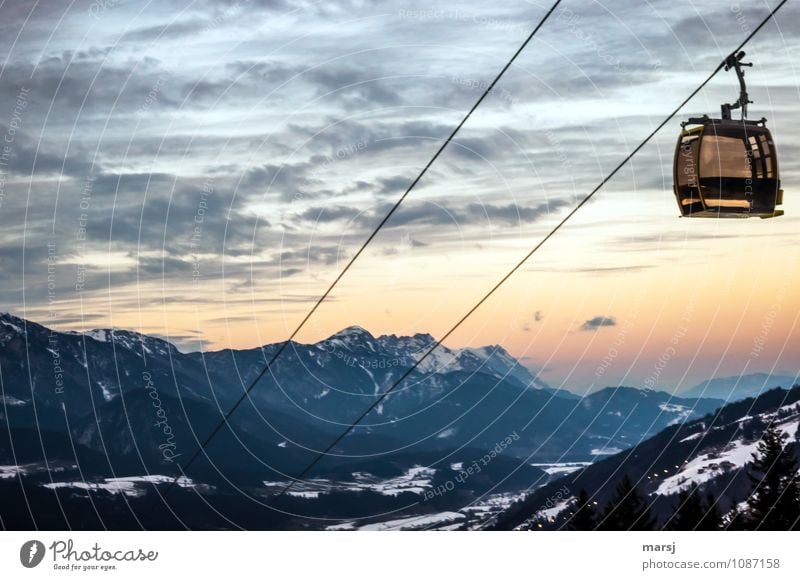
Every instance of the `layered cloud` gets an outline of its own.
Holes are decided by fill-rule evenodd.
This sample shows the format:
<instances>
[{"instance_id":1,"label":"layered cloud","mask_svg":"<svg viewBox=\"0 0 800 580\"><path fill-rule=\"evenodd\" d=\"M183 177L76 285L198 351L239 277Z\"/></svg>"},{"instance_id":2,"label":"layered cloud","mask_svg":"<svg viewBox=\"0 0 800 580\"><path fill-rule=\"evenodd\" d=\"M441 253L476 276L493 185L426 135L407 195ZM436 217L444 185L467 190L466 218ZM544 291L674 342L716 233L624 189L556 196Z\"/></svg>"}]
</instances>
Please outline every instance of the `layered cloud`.
<instances>
[{"instance_id":1,"label":"layered cloud","mask_svg":"<svg viewBox=\"0 0 800 580\"><path fill-rule=\"evenodd\" d=\"M11 2L0 5L0 139L11 135L0 194L0 308L42 317L55 307L64 326L73 326L79 306L93 324L114 312L141 312L144 330L160 332L150 305L205 303L211 312L222 303L232 318L290 321L303 303L318 295L398 199L546 10L538 3L475 4L374 1L259 0L138 2ZM351 273L360 288L391 280L392 301L438 305L456 272L470 289L490 285L591 189L758 23L773 2L743 6L717 1L701 4L682 0L570 6L559 9L375 239L376 251ZM662 254L694 264L706 259L709 242L741 236L745 226L699 231L677 223L670 187L677 118L582 211L578 229L564 230L564 243L531 267L578 276L584 283L621 274L663 275ZM786 5L778 23L770 23L747 50L757 66L749 74L754 116L767 116L777 129L787 192L800 171L797 79L792 64L799 43L797 31L785 24L799 17L797 6ZM731 77L719 76L682 114L715 113L737 90ZM57 300L47 298L48 243L58 247ZM762 234L785 239L797 230L797 211L788 214ZM590 330L613 324L611 317L589 318L581 327ZM368 324L380 309L350 313L354 323ZM195 329L183 325L175 335L198 336L206 319L202 313ZM16 118L13 110L24 88L25 104ZM81 269L87 282L78 294L75 279Z\"/></svg>"}]
</instances>

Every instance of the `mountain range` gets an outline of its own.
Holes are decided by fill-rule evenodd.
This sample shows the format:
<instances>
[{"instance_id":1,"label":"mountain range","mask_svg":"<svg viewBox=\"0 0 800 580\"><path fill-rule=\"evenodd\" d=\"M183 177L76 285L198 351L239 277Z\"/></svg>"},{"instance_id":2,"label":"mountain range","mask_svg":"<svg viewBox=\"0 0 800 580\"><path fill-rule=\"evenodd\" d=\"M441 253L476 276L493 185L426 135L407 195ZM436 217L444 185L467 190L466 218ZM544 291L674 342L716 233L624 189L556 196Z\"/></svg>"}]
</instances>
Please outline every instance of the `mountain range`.
<instances>
[{"instance_id":1,"label":"mountain range","mask_svg":"<svg viewBox=\"0 0 800 580\"><path fill-rule=\"evenodd\" d=\"M680 393L682 397L699 398L715 398L722 399L728 402L733 402L747 398L755 397L766 391L776 388L788 389L800 381L800 376L796 375L757 373L747 375L715 378L705 381Z\"/></svg>"},{"instance_id":2,"label":"mountain range","mask_svg":"<svg viewBox=\"0 0 800 580\"><path fill-rule=\"evenodd\" d=\"M314 344L291 343L186 474L179 468L220 422L280 345L272 344L252 349L183 353L165 339L122 329L100 329L82 333L54 331L34 322L0 314L0 421L0 480L19 477L31 485L46 486L73 494L112 493L129 501L179 475L187 478L185 486L235 502L227 493L267 499L312 460L435 342L429 334L374 336L361 327L350 327ZM563 472L627 450L668 428L706 415L724 404L718 399L677 397L665 392L613 386L582 397L551 387L497 345L462 349L438 348L310 473L311 480L294 488L289 499L295 513L332 514L346 505L337 494L359 492L359 509L426 511L435 505L447 511L481 500L489 503L481 514L498 513L522 491L545 485ZM419 507L420 496L451 480L457 467L474 462L499 448L490 465L451 494Z\"/></svg>"}]
</instances>

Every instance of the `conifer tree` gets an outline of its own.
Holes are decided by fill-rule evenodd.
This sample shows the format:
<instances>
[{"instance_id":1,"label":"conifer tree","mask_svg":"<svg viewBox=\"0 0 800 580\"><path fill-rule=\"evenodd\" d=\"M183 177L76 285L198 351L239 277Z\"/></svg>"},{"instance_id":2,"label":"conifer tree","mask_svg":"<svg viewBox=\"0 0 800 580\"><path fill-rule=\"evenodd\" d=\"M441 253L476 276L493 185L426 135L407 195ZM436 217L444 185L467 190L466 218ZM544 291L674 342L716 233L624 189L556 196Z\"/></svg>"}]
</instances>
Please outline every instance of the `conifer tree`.
<instances>
[{"instance_id":1,"label":"conifer tree","mask_svg":"<svg viewBox=\"0 0 800 580\"><path fill-rule=\"evenodd\" d=\"M705 501L705 515L698 529L708 531L721 529L723 524L722 513L719 508L717 498L711 493L707 493Z\"/></svg>"},{"instance_id":2,"label":"conifer tree","mask_svg":"<svg viewBox=\"0 0 800 580\"><path fill-rule=\"evenodd\" d=\"M607 530L623 530L646 531L655 529L656 521L650 510L646 499L636 487L630 477L626 474L618 484L614 494L604 510L600 529Z\"/></svg>"},{"instance_id":3,"label":"conifer tree","mask_svg":"<svg viewBox=\"0 0 800 580\"><path fill-rule=\"evenodd\" d=\"M722 529L730 531L744 531L750 529L749 522L744 511L740 509L738 501L734 498L732 501L732 506L723 518L722 525Z\"/></svg>"},{"instance_id":4,"label":"conifer tree","mask_svg":"<svg viewBox=\"0 0 800 580\"><path fill-rule=\"evenodd\" d=\"M800 518L800 479L798 475L798 465L785 441L789 437L771 425L764 432L753 457L750 479L753 484L753 490L747 501L748 506L747 517L753 529L764 530L784 530L797 529Z\"/></svg>"},{"instance_id":5,"label":"conifer tree","mask_svg":"<svg viewBox=\"0 0 800 580\"><path fill-rule=\"evenodd\" d=\"M688 531L700 530L705 531L720 529L722 518L714 498L711 494L703 498L697 484L693 484L692 486L680 492L677 501L673 514L666 527L671 530Z\"/></svg>"},{"instance_id":6,"label":"conifer tree","mask_svg":"<svg viewBox=\"0 0 800 580\"><path fill-rule=\"evenodd\" d=\"M590 531L595 530L599 522L598 514L595 507L596 503L591 500L585 489L581 489L574 509L574 513L569 521L569 528L573 530L584 531Z\"/></svg>"}]
</instances>

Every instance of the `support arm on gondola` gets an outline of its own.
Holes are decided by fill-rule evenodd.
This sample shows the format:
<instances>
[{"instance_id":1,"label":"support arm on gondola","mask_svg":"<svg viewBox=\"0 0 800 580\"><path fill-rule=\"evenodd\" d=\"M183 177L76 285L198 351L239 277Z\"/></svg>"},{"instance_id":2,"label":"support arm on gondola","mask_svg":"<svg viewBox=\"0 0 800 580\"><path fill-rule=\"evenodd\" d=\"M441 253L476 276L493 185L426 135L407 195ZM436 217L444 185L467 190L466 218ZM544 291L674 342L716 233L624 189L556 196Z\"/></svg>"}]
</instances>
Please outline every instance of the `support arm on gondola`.
<instances>
[{"instance_id":1,"label":"support arm on gondola","mask_svg":"<svg viewBox=\"0 0 800 580\"><path fill-rule=\"evenodd\" d=\"M732 54L725 59L724 64L725 72L732 68L736 71L740 86L740 95L738 100L733 104L725 104L721 105L722 120L730 120L732 110L742 108L742 121L747 117L747 105L753 102L749 100L742 67L748 66L752 66L752 63L744 63L740 61L745 55L744 51Z\"/></svg>"}]
</instances>

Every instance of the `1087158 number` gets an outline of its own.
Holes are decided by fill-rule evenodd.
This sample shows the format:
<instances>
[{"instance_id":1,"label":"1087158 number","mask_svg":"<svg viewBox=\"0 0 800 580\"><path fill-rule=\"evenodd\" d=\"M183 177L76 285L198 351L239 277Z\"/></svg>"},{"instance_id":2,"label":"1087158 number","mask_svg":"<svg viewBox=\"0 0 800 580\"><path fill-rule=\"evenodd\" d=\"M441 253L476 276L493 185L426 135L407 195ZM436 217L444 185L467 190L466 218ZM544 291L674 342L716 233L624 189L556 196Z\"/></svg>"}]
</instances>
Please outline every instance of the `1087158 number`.
<instances>
[{"instance_id":1,"label":"1087158 number","mask_svg":"<svg viewBox=\"0 0 800 580\"><path fill-rule=\"evenodd\" d=\"M746 569L776 569L780 568L780 558L731 558L731 568Z\"/></svg>"}]
</instances>

